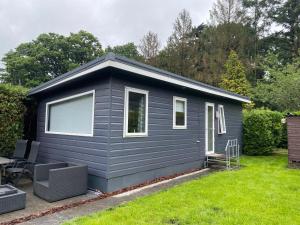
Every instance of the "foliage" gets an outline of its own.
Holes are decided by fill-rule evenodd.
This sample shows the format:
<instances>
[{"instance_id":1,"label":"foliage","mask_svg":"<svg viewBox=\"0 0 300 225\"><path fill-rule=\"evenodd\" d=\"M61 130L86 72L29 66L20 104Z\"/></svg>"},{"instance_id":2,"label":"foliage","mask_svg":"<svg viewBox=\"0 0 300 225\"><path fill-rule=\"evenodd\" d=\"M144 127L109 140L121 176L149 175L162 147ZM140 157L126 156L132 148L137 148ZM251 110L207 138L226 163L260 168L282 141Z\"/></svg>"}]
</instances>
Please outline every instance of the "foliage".
<instances>
[{"instance_id":1,"label":"foliage","mask_svg":"<svg viewBox=\"0 0 300 225\"><path fill-rule=\"evenodd\" d=\"M283 123L282 126L282 132L281 139L278 145L279 148L284 148L285 150L288 146L288 142L287 131L287 123Z\"/></svg>"},{"instance_id":2,"label":"foliage","mask_svg":"<svg viewBox=\"0 0 300 225\"><path fill-rule=\"evenodd\" d=\"M245 18L245 14L244 10L245 10L242 6L242 1L240 0L216 0L213 5L212 10L210 10L210 16L212 21L217 24L236 23L240 23L244 22Z\"/></svg>"},{"instance_id":3,"label":"foliage","mask_svg":"<svg viewBox=\"0 0 300 225\"><path fill-rule=\"evenodd\" d=\"M137 46L132 42L122 45L118 45L113 47L108 46L105 51L106 53L111 52L124 56L128 58L134 59L135 60L142 61L143 59L141 55L139 54Z\"/></svg>"},{"instance_id":4,"label":"foliage","mask_svg":"<svg viewBox=\"0 0 300 225\"><path fill-rule=\"evenodd\" d=\"M16 140L22 138L23 130L23 118L25 111L24 101L27 93L27 89L19 86L15 86L8 84L0 84L0 125L1 123L0 130L0 156L7 156L11 154L15 146Z\"/></svg>"},{"instance_id":5,"label":"foliage","mask_svg":"<svg viewBox=\"0 0 300 225\"><path fill-rule=\"evenodd\" d=\"M284 64L279 60L277 55L270 53L262 61L262 66L266 72L264 78L258 82L256 86L253 91L253 98L258 106L265 106L270 108L270 109L282 111L292 111L299 110L300 106L300 57L294 59L293 63Z\"/></svg>"},{"instance_id":6,"label":"foliage","mask_svg":"<svg viewBox=\"0 0 300 225\"><path fill-rule=\"evenodd\" d=\"M194 38L197 51L195 52L196 74L195 78L209 84L219 85L221 78L221 74L224 73L224 66L231 50L234 50L239 56L242 62L247 68L245 71L249 80L255 80L255 77L252 77L251 73L253 69L251 65L251 59L254 55L253 41L254 37L253 30L249 27L235 23L228 23L224 24L220 24L216 26L202 26L194 30Z\"/></svg>"},{"instance_id":7,"label":"foliage","mask_svg":"<svg viewBox=\"0 0 300 225\"><path fill-rule=\"evenodd\" d=\"M280 58L286 62L291 62L294 57L300 57L299 51L300 45L300 4L299 0L288 0L282 1L276 0L272 0L271 2L277 7L272 8L269 13L270 17L278 27L279 26L283 28L276 32L275 32L270 40L275 47L276 45L275 52L279 54Z\"/></svg>"},{"instance_id":8,"label":"foliage","mask_svg":"<svg viewBox=\"0 0 300 225\"><path fill-rule=\"evenodd\" d=\"M179 14L175 21L173 25L173 31L172 35L168 38L167 45L164 50L160 53L158 57L161 61L157 60L158 66L162 68L181 75L193 78L194 64L192 55L194 54L195 48L194 49L191 41L192 23L191 16L187 10L182 10Z\"/></svg>"},{"instance_id":9,"label":"foliage","mask_svg":"<svg viewBox=\"0 0 300 225\"><path fill-rule=\"evenodd\" d=\"M235 224L243 225L274 224L272 225L300 224L300 217L298 210L300 206L299 199L300 191L299 187L300 179L300 171L287 169L287 152L270 156L259 157L243 156L241 162L244 166L240 170L228 171L224 171L210 174L149 195L141 197L121 205L99 212L72 220L63 224L66 225L99 225L120 224L121 220L122 225L141 224L159 225L172 224L198 224L231 225Z\"/></svg>"},{"instance_id":10,"label":"foliage","mask_svg":"<svg viewBox=\"0 0 300 225\"><path fill-rule=\"evenodd\" d=\"M103 54L103 51L101 45L96 37L85 31L80 31L77 33L72 33L68 36L65 36L53 33L43 34L39 35L36 39L30 42L21 44L15 49L7 53L2 60L6 67L6 71L1 75L3 80L8 83L25 86L26 87L33 87L56 77L71 70L80 65L90 61Z\"/></svg>"},{"instance_id":11,"label":"foliage","mask_svg":"<svg viewBox=\"0 0 300 225\"><path fill-rule=\"evenodd\" d=\"M248 24L252 27L253 27L257 36L262 37L268 31L269 31L272 20L269 16L269 13L275 5L269 2L273 0L242 0L243 7L245 11L245 14L246 24Z\"/></svg>"},{"instance_id":12,"label":"foliage","mask_svg":"<svg viewBox=\"0 0 300 225\"><path fill-rule=\"evenodd\" d=\"M239 61L238 56L235 51L231 51L228 58L227 62L225 64L225 72L222 76L222 80L221 81L220 86L225 89L241 95L248 96L250 93L250 85L246 78L245 69L241 62Z\"/></svg>"},{"instance_id":13,"label":"foliage","mask_svg":"<svg viewBox=\"0 0 300 225\"><path fill-rule=\"evenodd\" d=\"M143 56L147 63L154 65L156 64L155 59L159 52L160 46L160 42L157 34L150 31L142 38L139 48L142 53Z\"/></svg>"},{"instance_id":14,"label":"foliage","mask_svg":"<svg viewBox=\"0 0 300 225\"><path fill-rule=\"evenodd\" d=\"M272 153L274 147L277 147L281 141L282 135L282 125L281 120L284 116L279 112L261 109L257 109L255 110L249 110L251 111L245 110L243 112L243 129L244 127L243 136L243 143L244 145L243 150L245 154L250 155L266 155Z\"/></svg>"}]
</instances>

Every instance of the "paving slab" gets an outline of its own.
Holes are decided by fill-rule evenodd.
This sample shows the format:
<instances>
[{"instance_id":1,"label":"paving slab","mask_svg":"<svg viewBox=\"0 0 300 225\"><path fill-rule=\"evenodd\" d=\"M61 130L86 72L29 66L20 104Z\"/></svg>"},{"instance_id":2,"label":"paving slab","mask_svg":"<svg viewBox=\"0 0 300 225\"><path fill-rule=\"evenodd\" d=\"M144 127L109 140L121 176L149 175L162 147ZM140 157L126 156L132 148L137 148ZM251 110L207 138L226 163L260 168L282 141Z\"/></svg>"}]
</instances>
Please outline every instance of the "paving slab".
<instances>
[{"instance_id":1,"label":"paving slab","mask_svg":"<svg viewBox=\"0 0 300 225\"><path fill-rule=\"evenodd\" d=\"M85 195L78 196L73 198L66 199L61 201L50 203L39 198L33 194L32 182L28 180L22 180L20 184L17 188L25 192L26 192L26 207L25 209L12 212L0 215L0 223L1 223L15 219L28 216L32 214L35 214L39 212L45 211L49 209L53 208L80 201L97 197L97 193L90 191Z\"/></svg>"}]
</instances>

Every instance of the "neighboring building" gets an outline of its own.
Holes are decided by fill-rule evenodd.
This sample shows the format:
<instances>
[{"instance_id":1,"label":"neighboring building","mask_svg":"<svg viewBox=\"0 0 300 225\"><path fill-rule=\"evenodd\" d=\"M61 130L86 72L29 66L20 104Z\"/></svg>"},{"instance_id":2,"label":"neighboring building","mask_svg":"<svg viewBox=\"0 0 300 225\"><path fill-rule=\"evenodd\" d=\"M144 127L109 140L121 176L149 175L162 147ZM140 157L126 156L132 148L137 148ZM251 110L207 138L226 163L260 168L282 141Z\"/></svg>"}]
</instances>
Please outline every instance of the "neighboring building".
<instances>
[{"instance_id":1,"label":"neighboring building","mask_svg":"<svg viewBox=\"0 0 300 225\"><path fill-rule=\"evenodd\" d=\"M242 103L250 102L248 98L171 73L137 62L110 53L104 56L39 86L31 90L29 95L37 99L38 103L37 134L37 140L41 142L40 146L39 161L44 162L51 162L60 161L87 164L89 169L89 187L109 192L156 178L203 167L205 154L224 150L228 139L236 138L241 142L242 128Z\"/></svg>"},{"instance_id":2,"label":"neighboring building","mask_svg":"<svg viewBox=\"0 0 300 225\"><path fill-rule=\"evenodd\" d=\"M292 166L300 166L300 147L299 149L300 143L300 116L289 114L286 119L287 127L288 150L288 157L289 165Z\"/></svg>"}]
</instances>

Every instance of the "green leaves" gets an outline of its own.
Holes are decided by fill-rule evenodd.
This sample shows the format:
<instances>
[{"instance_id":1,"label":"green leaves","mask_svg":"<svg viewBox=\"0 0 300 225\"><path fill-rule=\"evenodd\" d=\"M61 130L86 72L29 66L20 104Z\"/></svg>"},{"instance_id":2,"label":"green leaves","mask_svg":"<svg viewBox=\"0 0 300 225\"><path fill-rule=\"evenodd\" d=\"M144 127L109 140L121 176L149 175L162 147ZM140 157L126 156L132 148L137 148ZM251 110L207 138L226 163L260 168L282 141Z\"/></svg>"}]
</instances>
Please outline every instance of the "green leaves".
<instances>
[{"instance_id":1,"label":"green leaves","mask_svg":"<svg viewBox=\"0 0 300 225\"><path fill-rule=\"evenodd\" d=\"M281 113L268 110L259 109L255 110L250 110L252 111L244 110L243 113L243 129L244 127L243 136L243 142L244 146L243 150L245 154L252 155L266 155L272 153L273 149L278 146L281 141L282 135L283 126L281 122L283 116Z\"/></svg>"},{"instance_id":2,"label":"green leaves","mask_svg":"<svg viewBox=\"0 0 300 225\"><path fill-rule=\"evenodd\" d=\"M247 81L246 76L245 69L241 62L239 61L237 53L235 51L231 51L228 58L227 62L225 64L225 72L222 76L222 80L221 81L220 86L225 89L241 95L248 96L250 93L250 83Z\"/></svg>"},{"instance_id":3,"label":"green leaves","mask_svg":"<svg viewBox=\"0 0 300 225\"><path fill-rule=\"evenodd\" d=\"M108 46L105 51L106 53L111 52L124 56L128 58L130 58L139 61L143 61L143 57L139 54L137 47L133 42L131 42L123 45L119 45L112 47Z\"/></svg>"},{"instance_id":4,"label":"green leaves","mask_svg":"<svg viewBox=\"0 0 300 225\"><path fill-rule=\"evenodd\" d=\"M2 74L2 79L6 82L27 87L33 87L56 77L73 69L78 66L88 62L104 54L102 47L97 38L90 33L84 31L80 31L77 33L72 33L68 36L65 36L53 33L43 34L39 35L36 39L31 42L21 44L13 51L8 52L2 60L6 67L6 73Z\"/></svg>"},{"instance_id":5,"label":"green leaves","mask_svg":"<svg viewBox=\"0 0 300 225\"><path fill-rule=\"evenodd\" d=\"M16 140L22 138L23 134L23 117L26 109L23 103L26 97L27 93L27 89L23 88L19 86L15 86L7 84L0 84L0 125L1 123L0 130L0 156L6 156L10 155L13 151L15 146Z\"/></svg>"},{"instance_id":6,"label":"green leaves","mask_svg":"<svg viewBox=\"0 0 300 225\"><path fill-rule=\"evenodd\" d=\"M270 53L265 59L262 63L262 67L263 67L265 71L265 75L262 80L258 81L257 85L254 89L253 94L253 98L258 106L266 106L273 110L286 111L292 111L299 110L300 106L300 57L295 58L293 62L285 65L278 59L278 56Z\"/></svg>"}]
</instances>

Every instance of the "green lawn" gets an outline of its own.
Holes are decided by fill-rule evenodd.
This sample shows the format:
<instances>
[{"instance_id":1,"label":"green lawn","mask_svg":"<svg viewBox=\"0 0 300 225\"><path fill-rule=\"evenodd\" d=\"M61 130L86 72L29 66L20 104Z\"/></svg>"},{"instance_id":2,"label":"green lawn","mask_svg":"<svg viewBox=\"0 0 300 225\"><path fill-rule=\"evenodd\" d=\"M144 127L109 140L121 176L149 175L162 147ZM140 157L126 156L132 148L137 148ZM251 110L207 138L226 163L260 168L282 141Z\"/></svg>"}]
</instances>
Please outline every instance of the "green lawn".
<instances>
[{"instance_id":1,"label":"green lawn","mask_svg":"<svg viewBox=\"0 0 300 225\"><path fill-rule=\"evenodd\" d=\"M242 159L243 168L239 170L218 172L209 175L145 197L143 197L115 208L87 216L76 219L64 224L73 225L78 224L82 225L115 224L153 224L157 225L162 224L211 224L230 225L234 224L238 225L245 224L277 224L292 225L300 224L300 170L292 169L287 169L287 157L286 153L279 153L272 156L260 157L252 157L244 156Z\"/></svg>"}]
</instances>

